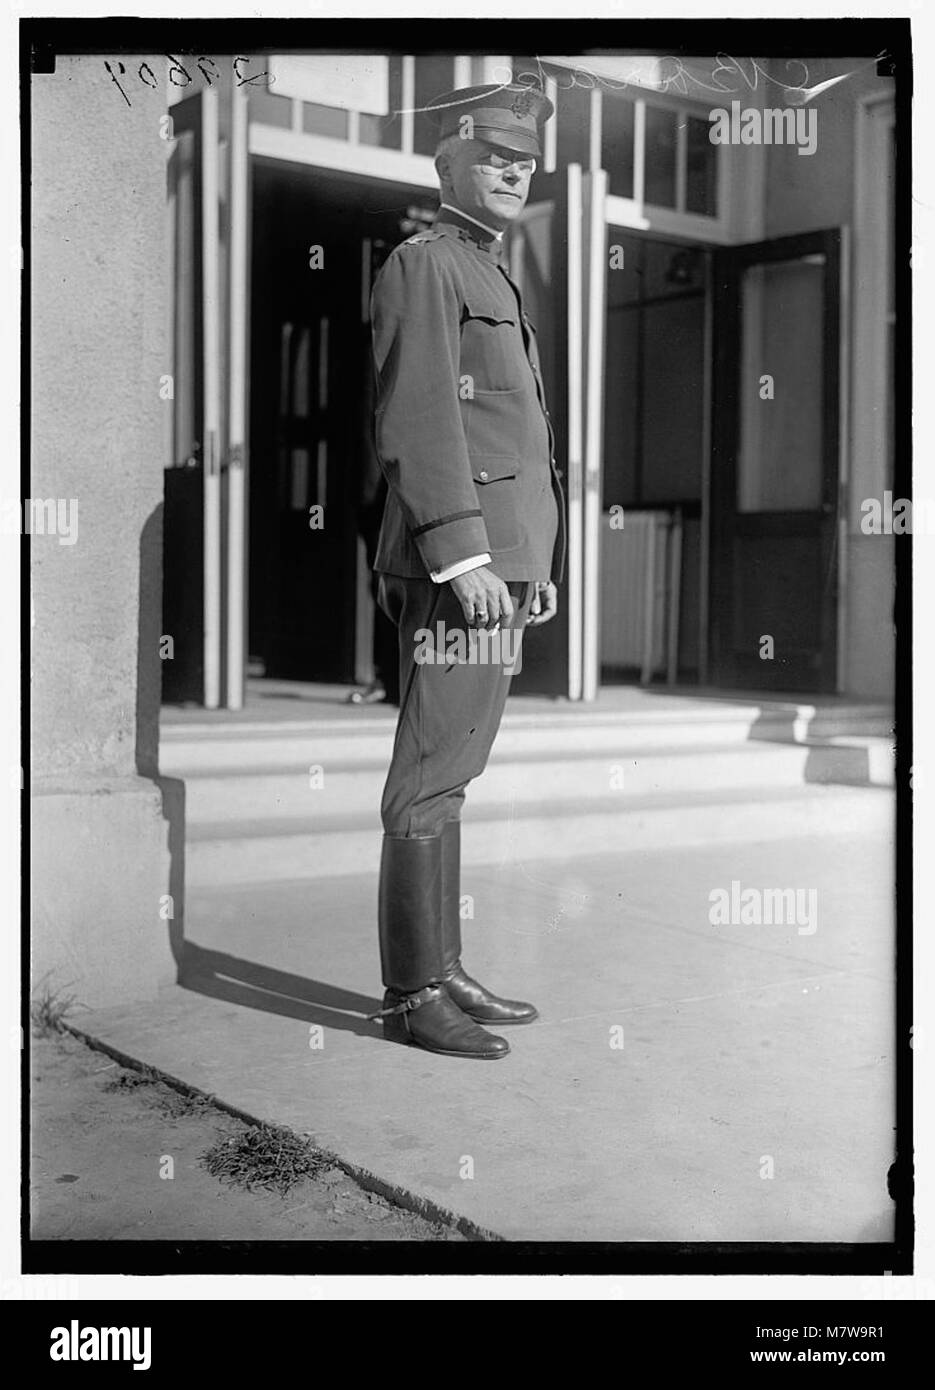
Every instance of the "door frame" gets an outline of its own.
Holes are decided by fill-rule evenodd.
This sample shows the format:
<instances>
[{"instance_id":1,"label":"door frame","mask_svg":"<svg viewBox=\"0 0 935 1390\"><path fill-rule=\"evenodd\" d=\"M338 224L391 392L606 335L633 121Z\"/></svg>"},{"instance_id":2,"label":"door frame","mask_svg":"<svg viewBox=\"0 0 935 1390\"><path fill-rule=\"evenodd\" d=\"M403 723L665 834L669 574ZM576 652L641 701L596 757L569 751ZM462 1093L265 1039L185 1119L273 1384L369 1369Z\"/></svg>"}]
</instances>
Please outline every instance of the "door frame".
<instances>
[{"instance_id":1,"label":"door frame","mask_svg":"<svg viewBox=\"0 0 935 1390\"><path fill-rule=\"evenodd\" d=\"M582 379L582 319L580 307L581 171L579 164L536 174L534 190L515 225L505 234L505 259L511 276L523 294L525 246L522 230L538 219L548 220L550 297L554 317L550 344L553 367L551 375L543 367L547 397L550 403L556 456L564 461L566 545L564 593L556 620L535 636L565 664L552 693L576 700L581 699L581 596L583 580L583 439L580 383ZM513 681L522 694L522 675ZM524 660L524 672L530 674L530 661ZM564 638L556 636L564 627Z\"/></svg>"},{"instance_id":2,"label":"door frame","mask_svg":"<svg viewBox=\"0 0 935 1390\"><path fill-rule=\"evenodd\" d=\"M680 244L700 253L704 272L703 287L704 317L702 333L702 415L699 441L700 463L698 597L698 688L706 686L709 654L709 617L708 600L710 557L710 513L713 364L713 252L720 242L710 238L699 238L682 231L675 233L668 230L620 220L623 199L605 198L605 230L669 244ZM606 402L602 402L599 435L601 443L600 473L597 486L603 491L603 433ZM600 532L603 512L599 500L594 536ZM609 311L606 298L606 269L605 265L604 320L606 328ZM600 681L601 654L598 642L597 661L597 689ZM605 365L602 360L601 371L603 375ZM599 625L599 610L595 618Z\"/></svg>"},{"instance_id":3,"label":"door frame","mask_svg":"<svg viewBox=\"0 0 935 1390\"><path fill-rule=\"evenodd\" d=\"M558 684L569 701L594 701L599 688L600 534L604 392L603 368L606 314L606 173L599 169L587 173L575 162L538 176L534 195L518 219L517 231L539 217L551 219L550 266L554 314L553 335L554 369L550 402L554 416L556 451L563 453L565 463L566 539L565 594L558 621L565 625L565 672ZM522 278L523 239L515 233L508 239L510 271L519 284Z\"/></svg>"},{"instance_id":4,"label":"door frame","mask_svg":"<svg viewBox=\"0 0 935 1390\"><path fill-rule=\"evenodd\" d=\"M709 663L716 668L727 660L726 619L730 597L728 567L733 526L727 518L736 516L739 407L736 385L739 369L741 273L754 265L779 263L818 254L825 256L824 272L821 445L823 461L821 493L816 515L830 519L819 535L820 572L826 577L827 592L822 590L819 626L822 663L816 693L837 693L840 689L840 607L842 590L839 553L841 524L844 383L847 379L843 358L847 343L843 274L847 264L847 240L843 227L833 227L712 250L714 331L709 532L712 561L709 579ZM722 505L725 498L731 499L731 507Z\"/></svg>"}]
</instances>

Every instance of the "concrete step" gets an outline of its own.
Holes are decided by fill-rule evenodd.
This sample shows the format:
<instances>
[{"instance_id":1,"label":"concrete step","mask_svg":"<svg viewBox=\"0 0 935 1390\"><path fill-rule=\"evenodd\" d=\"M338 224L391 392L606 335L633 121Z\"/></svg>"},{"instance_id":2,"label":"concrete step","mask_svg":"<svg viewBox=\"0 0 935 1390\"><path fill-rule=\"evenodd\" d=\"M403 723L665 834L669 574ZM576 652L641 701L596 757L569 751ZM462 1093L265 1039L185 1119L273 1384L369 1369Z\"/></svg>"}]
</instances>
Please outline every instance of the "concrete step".
<instances>
[{"instance_id":1,"label":"concrete step","mask_svg":"<svg viewBox=\"0 0 935 1390\"><path fill-rule=\"evenodd\" d=\"M161 742L161 770L168 775L188 776L211 773L305 769L314 765L337 767L387 765L392 751L396 721L366 721L353 730L327 722L314 726L215 728L181 738L175 730ZM662 712L654 718L642 717L636 720L555 718L503 720L495 746L499 757L529 758L567 750L582 755L643 747L742 744L748 741L756 712L739 710L720 715Z\"/></svg>"},{"instance_id":2,"label":"concrete step","mask_svg":"<svg viewBox=\"0 0 935 1390\"><path fill-rule=\"evenodd\" d=\"M841 828L841 817L877 815L878 800L859 805L861 793L834 795L815 783L852 783L865 788L892 782L892 746L886 738L866 735L868 728L887 726L887 711L837 710L836 733L812 737L818 712L808 705L684 699L656 704L648 697L621 711L544 708L506 712L486 773L472 785L464 848L468 862L492 862L510 841L524 857L575 858L578 854L762 839ZM376 872L380 842L379 803L396 729L394 712L364 715L354 726L327 720L173 724L162 731L162 773L184 778L186 785L187 882L196 887ZM849 723L864 730L862 738L841 729Z\"/></svg>"},{"instance_id":3,"label":"concrete step","mask_svg":"<svg viewBox=\"0 0 935 1390\"><path fill-rule=\"evenodd\" d=\"M752 796L750 787L631 796L622 791L580 801L564 798L535 804L480 805L474 800L463 830L462 855L465 864L499 864L507 855L521 861L546 858L566 862L582 855L697 847L734 842L743 843L846 833L892 836L894 812L891 795L878 788L848 789L799 785ZM186 848L186 884L191 887L214 887L376 873L379 865L381 830L376 803L365 816L333 815L299 831L294 821L221 824L207 835L208 826L194 826Z\"/></svg>"},{"instance_id":4,"label":"concrete step","mask_svg":"<svg viewBox=\"0 0 935 1390\"><path fill-rule=\"evenodd\" d=\"M614 792L614 798L744 787L760 791L803 784L809 748L797 744L737 743L724 746L649 749L617 748L601 754L550 756L522 762L497 744L484 775L471 784L471 808L577 801L599 801ZM301 821L310 829L332 817L368 815L379 803L387 767L386 759L367 767L336 764L327 756L319 777L311 777L307 767L263 773L198 776L187 780L186 821L193 834L217 836L232 822Z\"/></svg>"},{"instance_id":5,"label":"concrete step","mask_svg":"<svg viewBox=\"0 0 935 1390\"><path fill-rule=\"evenodd\" d=\"M656 748L714 748L754 742L794 743L857 736L887 739L891 730L891 716L884 706L841 707L832 712L812 706L780 703L734 703L726 701L685 699L656 708L648 697L633 708L617 711L543 707L540 713L505 713L495 747L498 758L529 759L542 756L617 756L631 749L641 752ZM327 719L266 722L253 719L224 724L165 722L161 734L160 761L163 774L187 778L207 774L306 770L310 767L387 766L395 729L394 712L365 716L352 725Z\"/></svg>"}]
</instances>

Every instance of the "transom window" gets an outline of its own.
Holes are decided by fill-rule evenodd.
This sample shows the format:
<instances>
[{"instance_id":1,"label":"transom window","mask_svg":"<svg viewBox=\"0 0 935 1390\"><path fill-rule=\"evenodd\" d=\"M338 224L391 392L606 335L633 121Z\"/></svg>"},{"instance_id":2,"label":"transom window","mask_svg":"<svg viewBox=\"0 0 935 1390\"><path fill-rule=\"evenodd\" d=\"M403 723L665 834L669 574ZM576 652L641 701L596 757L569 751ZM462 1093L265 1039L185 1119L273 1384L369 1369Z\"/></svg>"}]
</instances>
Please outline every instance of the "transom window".
<instances>
[{"instance_id":1,"label":"transom window","mask_svg":"<svg viewBox=\"0 0 935 1390\"><path fill-rule=\"evenodd\" d=\"M616 91L612 81L601 81L583 69L577 73L560 64L527 57L513 59L514 73L545 77L557 114L556 164L580 163L584 169L593 168L598 154L600 166L608 172L610 195L637 201L643 205L713 219L718 216L718 147L710 143L708 114L696 104L632 87Z\"/></svg>"},{"instance_id":2,"label":"transom window","mask_svg":"<svg viewBox=\"0 0 935 1390\"><path fill-rule=\"evenodd\" d=\"M621 66L621 81L588 73L586 56L575 60L547 60L520 55L495 60L471 55L430 54L424 55L271 55L268 61L273 80L268 88L250 88L251 121L321 138L428 159L434 154L437 128L422 109L431 99L452 88L501 79L510 72L523 83L543 82L556 108L556 120L545 127L544 158L537 163L544 174L577 162L584 170L606 169L609 197L625 200L659 221L661 231L677 232L682 221L684 234L705 235L704 225L723 222L729 197L723 147L710 143L708 112L701 103L624 82L628 67Z\"/></svg>"},{"instance_id":3,"label":"transom window","mask_svg":"<svg viewBox=\"0 0 935 1390\"><path fill-rule=\"evenodd\" d=\"M426 156L434 155L438 130L422 110L433 97L459 86L484 82L483 58L440 55L270 55L269 66L272 79L268 87L250 88L250 118L260 123L355 144Z\"/></svg>"}]
</instances>

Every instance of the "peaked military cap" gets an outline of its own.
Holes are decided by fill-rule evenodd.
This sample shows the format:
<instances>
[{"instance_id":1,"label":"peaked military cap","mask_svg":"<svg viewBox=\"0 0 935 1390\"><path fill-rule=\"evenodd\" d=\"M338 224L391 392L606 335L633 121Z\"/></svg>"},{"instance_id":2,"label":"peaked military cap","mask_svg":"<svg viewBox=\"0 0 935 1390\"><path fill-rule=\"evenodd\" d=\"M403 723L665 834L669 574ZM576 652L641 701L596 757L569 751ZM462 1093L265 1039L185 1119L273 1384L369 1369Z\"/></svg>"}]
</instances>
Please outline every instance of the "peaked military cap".
<instances>
[{"instance_id":1,"label":"peaked military cap","mask_svg":"<svg viewBox=\"0 0 935 1390\"><path fill-rule=\"evenodd\" d=\"M540 136L543 125L553 114L554 106L538 87L512 84L489 84L457 89L434 98L426 105L429 117L437 125L440 139L463 132L462 118L470 115L474 137L522 154L541 156Z\"/></svg>"}]
</instances>

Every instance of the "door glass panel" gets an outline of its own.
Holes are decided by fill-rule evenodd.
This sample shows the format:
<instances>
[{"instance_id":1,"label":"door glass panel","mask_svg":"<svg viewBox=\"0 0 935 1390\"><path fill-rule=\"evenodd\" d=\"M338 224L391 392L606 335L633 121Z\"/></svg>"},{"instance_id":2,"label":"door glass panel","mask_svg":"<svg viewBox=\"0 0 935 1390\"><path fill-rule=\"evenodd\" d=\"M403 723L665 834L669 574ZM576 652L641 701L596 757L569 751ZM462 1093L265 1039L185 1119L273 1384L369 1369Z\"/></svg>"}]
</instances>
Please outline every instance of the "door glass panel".
<instances>
[{"instance_id":1,"label":"door glass panel","mask_svg":"<svg viewBox=\"0 0 935 1390\"><path fill-rule=\"evenodd\" d=\"M645 181L644 198L647 203L662 207L674 208L676 201L676 179L677 113L673 110L647 105L645 131Z\"/></svg>"},{"instance_id":2,"label":"door glass panel","mask_svg":"<svg viewBox=\"0 0 935 1390\"><path fill-rule=\"evenodd\" d=\"M554 202L544 201L528 205L508 233L506 248L509 273L521 292L524 310L534 326L546 398L554 415L558 418L567 380L567 332L557 331L567 299L567 273L562 259L556 267L564 234L564 218L558 226ZM524 644L522 669L511 685L511 694L543 693L568 695L571 683L570 666L571 645L567 625L572 621L569 609L563 605L560 621L552 622L542 629L542 641ZM557 441L557 461L563 467L567 466L561 432Z\"/></svg>"},{"instance_id":3,"label":"door glass panel","mask_svg":"<svg viewBox=\"0 0 935 1390\"><path fill-rule=\"evenodd\" d=\"M537 346L542 374L549 396L556 390L553 377L554 367L556 307L552 283L552 239L554 208L551 202L528 205L520 222L514 225L509 234L510 272L520 289L524 308L537 331Z\"/></svg>"},{"instance_id":4,"label":"door glass panel","mask_svg":"<svg viewBox=\"0 0 935 1390\"><path fill-rule=\"evenodd\" d=\"M454 71L454 57L445 55L420 55L415 58L414 97L414 153L433 156L438 140L438 128L425 110L427 104L433 99L455 88Z\"/></svg>"},{"instance_id":5,"label":"door glass panel","mask_svg":"<svg viewBox=\"0 0 935 1390\"><path fill-rule=\"evenodd\" d=\"M344 140L348 139L348 111L313 102L303 102L302 107L302 128L306 133Z\"/></svg>"},{"instance_id":6,"label":"door glass panel","mask_svg":"<svg viewBox=\"0 0 935 1390\"><path fill-rule=\"evenodd\" d=\"M200 253L198 242L197 193L195 170L195 134L189 130L178 133L169 168L169 184L175 215L175 243L174 268L176 281L173 328L174 346L174 428L172 462L176 468L195 461L202 433L200 418L201 404L197 391L200 336L197 324L195 271Z\"/></svg>"},{"instance_id":7,"label":"door glass panel","mask_svg":"<svg viewBox=\"0 0 935 1390\"><path fill-rule=\"evenodd\" d=\"M823 312L824 255L812 255L794 260L755 265L745 269L741 281L740 425L737 476L739 512L818 510L822 498Z\"/></svg>"},{"instance_id":8,"label":"door glass panel","mask_svg":"<svg viewBox=\"0 0 935 1390\"><path fill-rule=\"evenodd\" d=\"M641 418L642 432L642 501L660 504L700 499L703 428L704 372L704 299L702 293L694 297L683 297L668 303L658 300L643 311L642 344L643 353Z\"/></svg>"},{"instance_id":9,"label":"door glass panel","mask_svg":"<svg viewBox=\"0 0 935 1390\"><path fill-rule=\"evenodd\" d=\"M587 169L590 161L589 150L591 107L591 94L588 88L560 84L557 93L555 120L556 132L557 164L560 169L570 163L578 163Z\"/></svg>"},{"instance_id":10,"label":"door glass panel","mask_svg":"<svg viewBox=\"0 0 935 1390\"><path fill-rule=\"evenodd\" d=\"M634 102L605 92L602 108L602 162L609 175L609 191L611 195L632 198L634 190Z\"/></svg>"},{"instance_id":11,"label":"door glass panel","mask_svg":"<svg viewBox=\"0 0 935 1390\"><path fill-rule=\"evenodd\" d=\"M291 510L304 513L307 505L309 477L309 452L307 448L299 448L291 450L290 504Z\"/></svg>"},{"instance_id":12,"label":"door glass panel","mask_svg":"<svg viewBox=\"0 0 935 1390\"><path fill-rule=\"evenodd\" d=\"M310 340L310 334L307 324L299 327L294 347L293 381L291 414L293 418L303 419L308 416L309 406Z\"/></svg>"},{"instance_id":13,"label":"door glass panel","mask_svg":"<svg viewBox=\"0 0 935 1390\"><path fill-rule=\"evenodd\" d=\"M402 104L402 58L398 55L391 55L388 60L388 114L372 114L365 112L361 113L359 119L359 137L360 143L398 150L402 148L401 123L400 112Z\"/></svg>"},{"instance_id":14,"label":"door glass panel","mask_svg":"<svg viewBox=\"0 0 935 1390\"><path fill-rule=\"evenodd\" d=\"M686 157L686 210L691 213L714 217L717 213L717 147L710 142L710 122L696 117L687 117Z\"/></svg>"},{"instance_id":15,"label":"door glass panel","mask_svg":"<svg viewBox=\"0 0 935 1390\"><path fill-rule=\"evenodd\" d=\"M248 87L249 113L251 122L288 129L292 126L292 102L290 98L279 95L259 87Z\"/></svg>"},{"instance_id":16,"label":"door glass panel","mask_svg":"<svg viewBox=\"0 0 935 1390\"><path fill-rule=\"evenodd\" d=\"M621 269L608 271L605 364L604 462L604 507L688 502L700 499L703 441L705 261L702 249L644 237L613 225L608 232L608 264L613 264L609 248L618 245L623 252Z\"/></svg>"}]
</instances>

